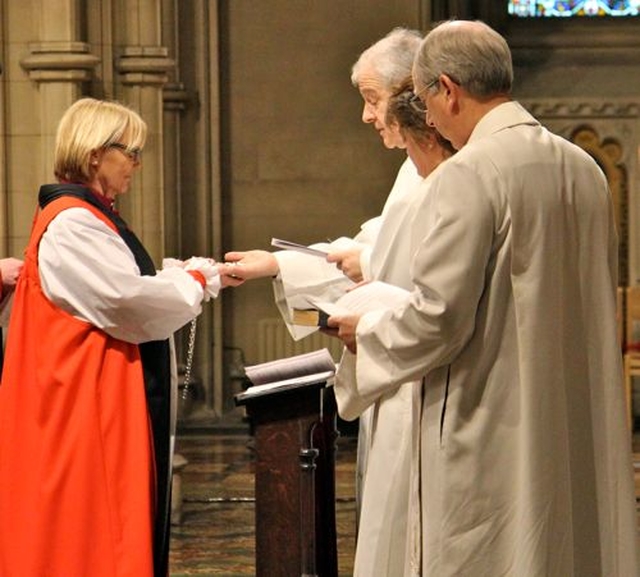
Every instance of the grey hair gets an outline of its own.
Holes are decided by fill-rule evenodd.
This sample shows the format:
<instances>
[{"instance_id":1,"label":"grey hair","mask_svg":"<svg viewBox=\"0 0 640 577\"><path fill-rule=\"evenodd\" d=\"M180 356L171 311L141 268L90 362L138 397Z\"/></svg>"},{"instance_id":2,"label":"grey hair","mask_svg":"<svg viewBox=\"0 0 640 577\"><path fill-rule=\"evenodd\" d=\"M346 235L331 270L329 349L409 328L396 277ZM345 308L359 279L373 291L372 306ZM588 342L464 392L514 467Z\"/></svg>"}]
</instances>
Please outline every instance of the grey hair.
<instances>
[{"instance_id":1,"label":"grey hair","mask_svg":"<svg viewBox=\"0 0 640 577\"><path fill-rule=\"evenodd\" d=\"M351 81L357 88L362 71L366 69L373 69L380 79L384 87L390 90L402 82L405 78L411 74L414 59L422 40L422 35L419 31L398 27L392 30L384 37L363 51L352 68Z\"/></svg>"},{"instance_id":2,"label":"grey hair","mask_svg":"<svg viewBox=\"0 0 640 577\"><path fill-rule=\"evenodd\" d=\"M438 25L425 37L418 51L414 66L414 78L423 86L430 84L442 74L446 74L455 82L461 86L473 96L482 98L499 94L510 94L513 81L513 69L511 53L506 41L500 34L481 21L448 21Z\"/></svg>"}]
</instances>

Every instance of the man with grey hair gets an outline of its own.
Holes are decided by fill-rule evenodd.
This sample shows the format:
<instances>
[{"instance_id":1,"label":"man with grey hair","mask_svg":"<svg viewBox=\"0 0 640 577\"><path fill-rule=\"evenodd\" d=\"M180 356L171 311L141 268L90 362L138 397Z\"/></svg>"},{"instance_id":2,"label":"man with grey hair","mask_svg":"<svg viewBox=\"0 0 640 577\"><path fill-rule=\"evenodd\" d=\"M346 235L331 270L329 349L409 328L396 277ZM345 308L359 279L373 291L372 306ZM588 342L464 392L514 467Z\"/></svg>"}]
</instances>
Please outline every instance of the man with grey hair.
<instances>
[{"instance_id":1,"label":"man with grey hair","mask_svg":"<svg viewBox=\"0 0 640 577\"><path fill-rule=\"evenodd\" d=\"M328 319L350 350L357 353L357 387L335 383L339 410L344 417L356 414L397 384L423 376L421 421L413 433L420 452L414 465L420 480L422 535L422 575L430 577L593 577L638 575L634 489L616 321L617 237L607 180L593 159L577 146L547 131L510 96L513 75L510 51L504 38L482 22L452 21L438 25L425 37L414 64L414 83L428 121L460 151L433 175L429 191L414 207L415 219L411 231L413 292L407 302L391 310Z\"/></svg>"},{"instance_id":2,"label":"man with grey hair","mask_svg":"<svg viewBox=\"0 0 640 577\"><path fill-rule=\"evenodd\" d=\"M294 338L302 338L318 328L296 327L290 323L290 309L296 306L308 306L307 296L323 301L334 301L357 281L378 278L382 269L404 269L408 284L408 254L401 227L395 225L410 196L415 193L422 181L411 160L407 158L401 168L380 216L364 223L355 239L340 239L328 245L320 245L329 252L328 261L292 251L270 252L258 250L226 253L225 259L236 264L229 267L229 274L246 279L275 275L274 288L279 308ZM406 385L384 395L384 399L360 416L358 440L357 489L359 521L354 576L399 577L405 574L404 564L407 545L412 421L412 389ZM388 149L405 148L405 141L397 126L387 122L387 105L394 90L411 75L413 60L422 39L420 32L397 27L362 53L352 68L351 80L363 98L362 121L373 126Z\"/></svg>"},{"instance_id":3,"label":"man with grey hair","mask_svg":"<svg viewBox=\"0 0 640 577\"><path fill-rule=\"evenodd\" d=\"M327 285L332 280L338 284L340 293L344 290L344 275L358 282L369 276L369 261L372 245L378 234L381 219L394 203L402 199L406 193L422 182L412 162L407 157L399 169L396 179L384 205L382 214L363 223L353 242L322 243L331 254L329 264L304 254L285 251L273 253L261 250L231 251L225 255L226 261L237 266L229 268L229 273L246 280L279 275L276 288L276 299L282 304L281 311L292 335L296 340L308 335L313 329L296 327L290 324L290 309L299 302L295 299L299 294L312 295L321 300L330 300L337 297L333 286L327 293ZM352 68L351 81L361 94L364 103L361 118L364 123L372 125L387 149L405 148L405 143L397 127L386 123L387 104L394 89L410 76L414 57L423 37L418 31L398 27L363 51Z\"/></svg>"}]
</instances>

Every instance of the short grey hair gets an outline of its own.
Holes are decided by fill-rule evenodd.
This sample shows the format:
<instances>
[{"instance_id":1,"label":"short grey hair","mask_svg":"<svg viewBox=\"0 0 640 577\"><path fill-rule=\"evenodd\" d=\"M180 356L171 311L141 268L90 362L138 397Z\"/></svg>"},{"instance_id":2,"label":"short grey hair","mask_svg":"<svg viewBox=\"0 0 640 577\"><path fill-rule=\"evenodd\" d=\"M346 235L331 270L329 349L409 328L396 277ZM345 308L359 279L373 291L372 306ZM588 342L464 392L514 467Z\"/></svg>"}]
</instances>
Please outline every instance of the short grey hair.
<instances>
[{"instance_id":1,"label":"short grey hair","mask_svg":"<svg viewBox=\"0 0 640 577\"><path fill-rule=\"evenodd\" d=\"M441 75L445 74L475 97L485 97L500 94L510 94L513 82L513 67L511 53L506 41L500 34L481 21L458 21L452 20L440 24L427 34L418 51L414 66L414 77L419 85L426 86L433 82Z\"/></svg>"},{"instance_id":2,"label":"short grey hair","mask_svg":"<svg viewBox=\"0 0 640 577\"><path fill-rule=\"evenodd\" d=\"M358 86L361 72L366 69L373 69L380 79L384 87L391 91L396 86L400 84L405 78L411 74L414 59L423 37L420 31L397 27L381 39L362 52L352 69L351 80L354 86Z\"/></svg>"}]
</instances>

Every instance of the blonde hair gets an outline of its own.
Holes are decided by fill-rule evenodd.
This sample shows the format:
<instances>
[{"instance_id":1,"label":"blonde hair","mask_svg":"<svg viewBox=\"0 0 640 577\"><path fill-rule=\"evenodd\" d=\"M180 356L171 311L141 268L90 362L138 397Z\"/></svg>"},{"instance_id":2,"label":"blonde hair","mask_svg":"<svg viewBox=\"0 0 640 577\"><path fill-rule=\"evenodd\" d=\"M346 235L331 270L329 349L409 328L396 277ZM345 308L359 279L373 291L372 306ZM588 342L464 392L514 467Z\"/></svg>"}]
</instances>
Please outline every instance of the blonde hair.
<instances>
[{"instance_id":1,"label":"blonde hair","mask_svg":"<svg viewBox=\"0 0 640 577\"><path fill-rule=\"evenodd\" d=\"M56 137L54 156L54 173L58 181L87 182L91 179L90 173L91 153L107 147L113 143L121 142L122 137L127 139L126 145L131 148L143 148L147 134L147 125L135 111L120 103L90 98L82 98L69 107L59 122Z\"/></svg>"}]
</instances>

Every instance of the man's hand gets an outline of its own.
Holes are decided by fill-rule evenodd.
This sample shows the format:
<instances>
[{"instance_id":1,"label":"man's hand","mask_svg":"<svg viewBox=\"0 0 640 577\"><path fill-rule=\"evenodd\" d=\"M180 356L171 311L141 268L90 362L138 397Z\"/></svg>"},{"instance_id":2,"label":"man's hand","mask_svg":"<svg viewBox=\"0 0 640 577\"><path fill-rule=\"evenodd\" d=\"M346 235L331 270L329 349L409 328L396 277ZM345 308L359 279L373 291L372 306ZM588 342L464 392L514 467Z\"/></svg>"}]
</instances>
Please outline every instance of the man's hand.
<instances>
[{"instance_id":1,"label":"man's hand","mask_svg":"<svg viewBox=\"0 0 640 577\"><path fill-rule=\"evenodd\" d=\"M328 318L327 323L327 328L320 331L329 336L339 338L351 353L356 354L357 349L356 338L356 333L357 327L360 317L359 315L336 315Z\"/></svg>"},{"instance_id":2,"label":"man's hand","mask_svg":"<svg viewBox=\"0 0 640 577\"><path fill-rule=\"evenodd\" d=\"M233 251L225 254L225 263L221 265L220 272L221 275L229 275L236 279L248 280L266 277L272 277L278 274L279 270L279 266L276 258L271 252L260 250L252 250L248 251Z\"/></svg>"},{"instance_id":3,"label":"man's hand","mask_svg":"<svg viewBox=\"0 0 640 577\"><path fill-rule=\"evenodd\" d=\"M335 263L338 269L342 271L348 278L355 282L359 282L363 280L363 277L360 262L360 255L363 249L363 246L356 246L348 249L335 251L328 254L326 259L328 262Z\"/></svg>"},{"instance_id":4,"label":"man's hand","mask_svg":"<svg viewBox=\"0 0 640 577\"><path fill-rule=\"evenodd\" d=\"M23 260L11 257L10 258L0 259L0 271L3 289L13 289L17 282L18 278L23 266Z\"/></svg>"}]
</instances>

